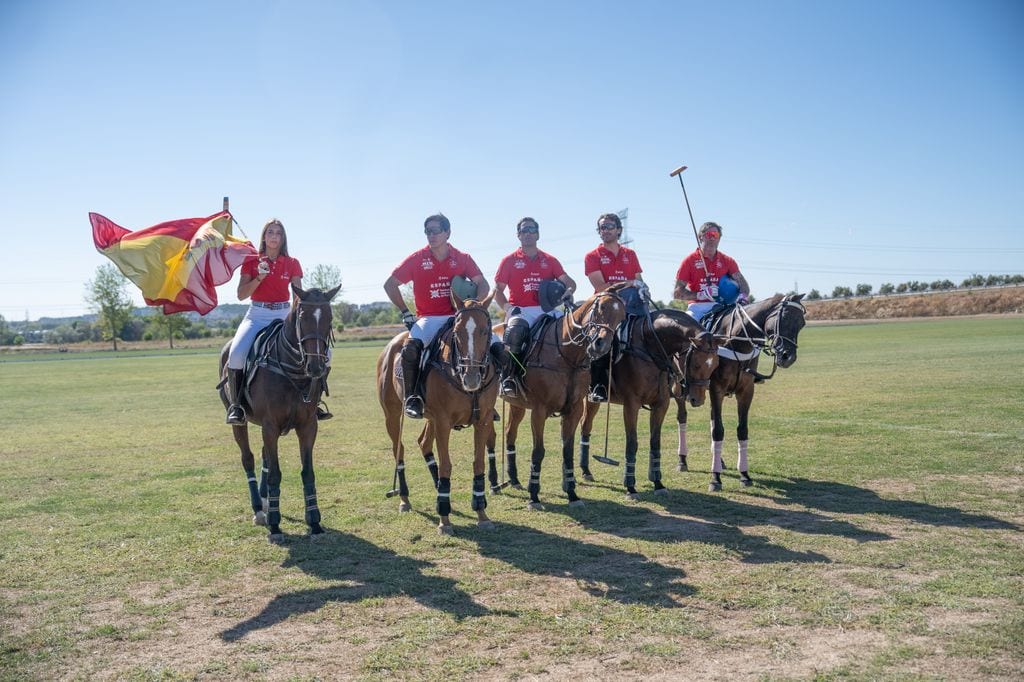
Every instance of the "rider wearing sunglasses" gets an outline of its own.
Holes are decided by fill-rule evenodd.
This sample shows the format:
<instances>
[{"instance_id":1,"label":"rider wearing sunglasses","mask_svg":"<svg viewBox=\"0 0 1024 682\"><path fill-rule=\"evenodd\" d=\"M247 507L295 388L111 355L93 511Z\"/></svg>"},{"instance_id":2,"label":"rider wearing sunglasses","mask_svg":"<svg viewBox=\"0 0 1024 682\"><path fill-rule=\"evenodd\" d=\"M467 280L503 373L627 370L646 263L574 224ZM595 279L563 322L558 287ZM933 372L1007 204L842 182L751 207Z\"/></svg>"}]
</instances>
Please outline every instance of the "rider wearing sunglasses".
<instances>
[{"instance_id":1,"label":"rider wearing sunglasses","mask_svg":"<svg viewBox=\"0 0 1024 682\"><path fill-rule=\"evenodd\" d=\"M749 285L741 273L735 260L717 249L723 232L721 226L714 222L706 222L699 228L699 247L685 257L677 271L674 299L690 302L687 311L692 317L699 320L715 306L719 297L719 281L725 276L731 279L738 287L740 293L736 302L743 304L747 302L750 290Z\"/></svg>"},{"instance_id":2,"label":"rider wearing sunglasses","mask_svg":"<svg viewBox=\"0 0 1024 682\"><path fill-rule=\"evenodd\" d=\"M471 256L449 245L450 220L439 212L424 221L424 230L428 245L408 256L393 272L384 285L384 290L394 305L401 311L403 322L409 331L409 337L402 348L401 357L405 395L405 415L420 420L423 415L423 401L416 391L419 375L420 356L424 347L430 344L440 329L456 313L451 296L452 280L461 275L476 285L475 299L483 299L489 291L489 285ZM409 311L401 294L400 286L412 281L416 315Z\"/></svg>"},{"instance_id":3,"label":"rider wearing sunglasses","mask_svg":"<svg viewBox=\"0 0 1024 682\"><path fill-rule=\"evenodd\" d=\"M495 301L505 312L505 348L520 357L524 351L528 340L530 327L545 313L540 300L541 283L547 280L557 280L565 286L563 301L571 302L577 284L565 271L558 259L536 247L539 236L539 224L533 217L523 217L517 225L517 235L522 246L502 259L495 276ZM508 358L502 372L501 395L512 396L516 394L512 360ZM558 317L562 314L558 307L547 313L553 317ZM506 286L508 290L507 299L505 293Z\"/></svg>"}]
</instances>

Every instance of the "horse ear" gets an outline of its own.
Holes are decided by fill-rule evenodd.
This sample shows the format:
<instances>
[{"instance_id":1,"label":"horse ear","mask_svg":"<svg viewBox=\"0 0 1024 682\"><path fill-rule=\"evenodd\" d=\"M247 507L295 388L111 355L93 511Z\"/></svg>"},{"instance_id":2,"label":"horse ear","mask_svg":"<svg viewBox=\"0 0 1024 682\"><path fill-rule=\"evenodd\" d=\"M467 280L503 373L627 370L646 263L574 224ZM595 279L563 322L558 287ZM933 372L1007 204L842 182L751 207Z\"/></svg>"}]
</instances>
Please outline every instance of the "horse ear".
<instances>
[{"instance_id":1,"label":"horse ear","mask_svg":"<svg viewBox=\"0 0 1024 682\"><path fill-rule=\"evenodd\" d=\"M328 301L332 300L339 292L341 289L342 285L340 284L326 292L325 295Z\"/></svg>"},{"instance_id":2,"label":"horse ear","mask_svg":"<svg viewBox=\"0 0 1024 682\"><path fill-rule=\"evenodd\" d=\"M480 300L480 305L485 309L489 308L490 304L493 299L495 294L495 290L493 288L481 302Z\"/></svg>"},{"instance_id":3,"label":"horse ear","mask_svg":"<svg viewBox=\"0 0 1024 682\"><path fill-rule=\"evenodd\" d=\"M453 287L450 291L451 298L455 308L457 310L461 309L464 305L463 299L457 294Z\"/></svg>"},{"instance_id":4,"label":"horse ear","mask_svg":"<svg viewBox=\"0 0 1024 682\"><path fill-rule=\"evenodd\" d=\"M798 302L802 301L805 295L804 293L802 293L795 295L792 299L793 301Z\"/></svg>"},{"instance_id":5,"label":"horse ear","mask_svg":"<svg viewBox=\"0 0 1024 682\"><path fill-rule=\"evenodd\" d=\"M306 296L307 292L296 284L292 283L291 287L294 294L299 297L300 300L304 300Z\"/></svg>"}]
</instances>

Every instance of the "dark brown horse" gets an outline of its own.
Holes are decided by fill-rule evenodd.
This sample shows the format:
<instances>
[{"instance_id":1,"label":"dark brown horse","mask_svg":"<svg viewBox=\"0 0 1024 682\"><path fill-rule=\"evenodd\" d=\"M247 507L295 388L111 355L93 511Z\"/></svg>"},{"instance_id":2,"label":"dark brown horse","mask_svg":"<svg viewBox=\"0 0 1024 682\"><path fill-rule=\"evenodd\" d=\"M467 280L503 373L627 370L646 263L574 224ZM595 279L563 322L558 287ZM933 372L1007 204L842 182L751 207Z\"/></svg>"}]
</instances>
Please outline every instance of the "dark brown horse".
<instances>
[{"instance_id":1,"label":"dark brown horse","mask_svg":"<svg viewBox=\"0 0 1024 682\"><path fill-rule=\"evenodd\" d=\"M323 533L317 501L313 463L313 449L318 430L316 408L319 403L328 369L328 352L333 339L331 301L340 289L340 285L326 292L316 288L307 291L293 285L293 291L298 300L282 324L269 327L258 335L246 367L246 379L241 402L248 422L260 426L262 431L262 471L258 488L255 475L254 456L249 443L248 424L232 426L234 438L240 450L242 465L247 477L255 524L268 526L270 541L281 541L279 496L281 480L278 449L278 439L294 428L299 442L305 506L305 518L311 537ZM224 390L229 342L222 351L220 359L220 396L226 407L229 401ZM257 356L256 347L266 347L266 354Z\"/></svg>"},{"instance_id":2,"label":"dark brown horse","mask_svg":"<svg viewBox=\"0 0 1024 682\"><path fill-rule=\"evenodd\" d=\"M437 355L430 359L423 378L425 424L418 441L437 489L438 531L444 534L452 533L450 496L452 463L448 446L452 429L472 425L474 433L473 494L471 508L478 513L478 525L486 527L492 525L485 511L487 504L484 486L485 463L484 450L487 437L493 431L492 420L497 394L497 370L490 357L491 321L487 309L494 292L480 301L461 299L453 293L456 310L452 326L439 334ZM399 494L401 500L399 511L411 511L405 471L402 435L404 421L403 394L400 353L409 333L403 331L391 341L380 355L377 365L377 380L379 400L385 415L386 427L393 444L398 488L387 495ZM436 463L431 448L436 440L438 459Z\"/></svg>"},{"instance_id":3,"label":"dark brown horse","mask_svg":"<svg viewBox=\"0 0 1024 682\"><path fill-rule=\"evenodd\" d=\"M573 449L576 429L583 415L585 397L589 389L590 363L608 353L612 346L615 330L625 317L625 305L617 293L631 283L620 283L594 295L575 310L550 324L527 351L523 361L526 371L522 382L523 392L515 397L502 397L511 405L505 431L509 484L520 488L516 463L516 440L519 426L528 408L531 412L531 425L533 441L529 487L530 509L542 509L539 499L541 465L545 454L544 429L548 416L561 415L561 439L563 460L562 487L572 505L583 504L575 490ZM493 489L497 488L497 466L491 457L490 480ZM494 453L494 429L488 445L489 452Z\"/></svg>"},{"instance_id":4,"label":"dark brown horse","mask_svg":"<svg viewBox=\"0 0 1024 682\"><path fill-rule=\"evenodd\" d=\"M756 385L774 376L775 367L789 368L797 361L797 336L805 324L805 309L802 303L803 294L777 295L771 298L744 306L737 306L716 321L712 330L720 342L719 365L713 374L710 386L712 434L712 477L708 491L721 491L722 452L724 433L722 406L725 397L735 395L737 403L738 470L741 484L746 487L753 483L748 470L748 419ZM687 470L686 404L678 400L677 420L679 429L679 471ZM758 374L758 358L762 353L772 358L774 365L769 375Z\"/></svg>"},{"instance_id":5,"label":"dark brown horse","mask_svg":"<svg viewBox=\"0 0 1024 682\"><path fill-rule=\"evenodd\" d=\"M638 446L637 427L640 407L650 408L650 449L648 477L657 493L665 490L661 474L661 429L672 398L676 395L696 408L703 404L712 373L718 365L717 341L684 311L664 310L652 318L643 317L636 319L629 331L629 344L617 344L612 363L610 401L623 405L623 417L626 433L624 484L628 496L637 499L635 470ZM590 438L593 423L602 405L587 402L580 437L580 466L585 480L593 480L589 467Z\"/></svg>"}]
</instances>

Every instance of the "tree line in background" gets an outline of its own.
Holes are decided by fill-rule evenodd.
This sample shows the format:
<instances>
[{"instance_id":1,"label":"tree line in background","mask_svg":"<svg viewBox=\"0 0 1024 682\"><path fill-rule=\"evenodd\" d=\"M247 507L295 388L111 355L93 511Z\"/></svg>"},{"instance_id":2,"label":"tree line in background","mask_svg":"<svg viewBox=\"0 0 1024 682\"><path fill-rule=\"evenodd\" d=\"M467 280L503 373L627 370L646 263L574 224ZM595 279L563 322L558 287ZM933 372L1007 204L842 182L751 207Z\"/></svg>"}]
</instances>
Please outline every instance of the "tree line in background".
<instances>
[{"instance_id":1,"label":"tree line in background","mask_svg":"<svg viewBox=\"0 0 1024 682\"><path fill-rule=\"evenodd\" d=\"M0 314L0 345L20 345L26 343L44 343L62 345L85 342L108 341L116 351L118 341L147 341L165 339L173 349L175 340L228 337L233 335L244 313L233 316L207 319L192 313L181 313L165 316L157 306L141 310L134 308L129 291L129 281L112 263L98 266L95 277L86 283L84 298L95 315L93 320L86 319L21 322L8 321ZM926 282L912 281L898 284L884 283L879 288L877 294L885 295L1024 284L1024 275L975 275L963 280L959 286L948 279ZM343 300L333 305L336 324L339 329L401 324L400 312L389 302L367 305L356 305ZM340 269L330 265L317 265L304 276L304 287L328 289L342 283ZM871 284L858 284L853 288L838 285L832 290L831 298L848 298L874 295ZM407 305L413 309L411 286L401 289ZM807 295L807 300L819 300L824 298L818 290L812 289ZM665 307L661 302L655 301L656 307Z\"/></svg>"},{"instance_id":2,"label":"tree line in background","mask_svg":"<svg viewBox=\"0 0 1024 682\"><path fill-rule=\"evenodd\" d=\"M882 295L913 293L919 293L931 291L946 291L962 288L969 288L1024 284L1024 275L992 275L984 276L975 274L968 278L963 280L959 286L947 279L930 282L911 281L898 284L885 283L880 285L877 294ZM848 298L874 295L873 285L861 283L852 288L844 286L835 286L831 294L831 298ZM818 290L812 289L806 296L807 300L818 300L824 298Z\"/></svg>"}]
</instances>

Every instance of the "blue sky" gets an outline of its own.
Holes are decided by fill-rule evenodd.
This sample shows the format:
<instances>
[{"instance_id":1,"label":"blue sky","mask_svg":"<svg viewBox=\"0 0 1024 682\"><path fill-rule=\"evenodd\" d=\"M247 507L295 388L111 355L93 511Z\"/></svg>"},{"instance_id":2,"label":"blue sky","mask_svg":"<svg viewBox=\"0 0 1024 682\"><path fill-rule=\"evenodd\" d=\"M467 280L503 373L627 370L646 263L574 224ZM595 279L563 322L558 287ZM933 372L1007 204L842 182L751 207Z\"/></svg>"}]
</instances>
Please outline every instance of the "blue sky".
<instances>
[{"instance_id":1,"label":"blue sky","mask_svg":"<svg viewBox=\"0 0 1024 682\"><path fill-rule=\"evenodd\" d=\"M656 298L670 298L675 269L695 243L680 186L667 174L681 164L696 221L715 220L725 227L721 249L736 258L758 298L780 291L941 279L1024 272L1024 3L987 0L955 2L480 2L77 2L6 0L0 5L0 193L10 246L0 276L0 313L10 320L85 313L84 286L105 259L93 249L87 213L93 210L132 230L175 218L213 214L230 195L232 211L250 239L272 215L286 224L291 250L305 265L335 264L344 276L343 298L356 304L385 299L381 286L393 267L424 242L422 220L440 209L453 221L452 244L472 254L490 281L501 257L516 248L515 222L526 214L540 220L542 248L557 256L572 276L583 281L582 256L598 243L594 220L602 213L629 208L629 235ZM237 302L232 283L219 289L221 303Z\"/></svg>"}]
</instances>

